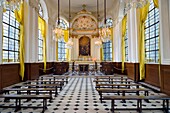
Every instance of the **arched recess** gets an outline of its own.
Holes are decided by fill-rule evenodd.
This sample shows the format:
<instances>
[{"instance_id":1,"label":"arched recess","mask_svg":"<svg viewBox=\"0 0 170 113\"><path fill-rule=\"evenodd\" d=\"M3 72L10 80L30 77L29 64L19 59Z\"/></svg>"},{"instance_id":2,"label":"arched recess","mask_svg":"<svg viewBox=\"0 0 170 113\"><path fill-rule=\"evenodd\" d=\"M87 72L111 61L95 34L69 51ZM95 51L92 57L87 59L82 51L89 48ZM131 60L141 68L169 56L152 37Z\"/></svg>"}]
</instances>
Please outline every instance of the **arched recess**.
<instances>
[{"instance_id":1,"label":"arched recess","mask_svg":"<svg viewBox=\"0 0 170 113\"><path fill-rule=\"evenodd\" d=\"M46 21L47 23L48 21L48 16L49 18L48 13L47 6L45 2L43 1L45 0L39 0L39 2L41 5L43 9L44 14L44 18Z\"/></svg>"}]
</instances>

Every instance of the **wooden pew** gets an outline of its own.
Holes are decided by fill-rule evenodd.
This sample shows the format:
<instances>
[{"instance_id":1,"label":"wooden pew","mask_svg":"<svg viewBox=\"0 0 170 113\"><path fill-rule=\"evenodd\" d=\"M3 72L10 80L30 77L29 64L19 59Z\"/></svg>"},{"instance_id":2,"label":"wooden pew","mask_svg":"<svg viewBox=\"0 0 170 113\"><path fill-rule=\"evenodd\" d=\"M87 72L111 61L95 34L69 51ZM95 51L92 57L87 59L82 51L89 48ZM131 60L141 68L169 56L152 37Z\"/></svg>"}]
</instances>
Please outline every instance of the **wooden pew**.
<instances>
[{"instance_id":1,"label":"wooden pew","mask_svg":"<svg viewBox=\"0 0 170 113\"><path fill-rule=\"evenodd\" d=\"M34 93L31 91L35 91L36 94L38 95L40 91L42 92L43 90L43 93L48 94L47 92L49 92L50 99L50 103L52 99L52 91L56 90L54 89L56 88L4 88L3 90L9 94L10 91L16 91L18 95L19 94L25 93L23 92L26 91L24 92L30 95L32 93Z\"/></svg>"},{"instance_id":2,"label":"wooden pew","mask_svg":"<svg viewBox=\"0 0 170 113\"><path fill-rule=\"evenodd\" d=\"M134 96L130 95L132 96L104 96L103 99L107 100L111 100L111 107L112 113L114 113L116 109L117 110L136 110L140 113L142 113L142 110L163 110L166 112L164 113L169 113L169 104L170 96L163 95L151 96ZM121 99L128 100L137 100L137 108L133 109L135 108L128 108L130 109L126 108L115 108L115 100L123 100ZM163 100L163 103L162 108L156 108L158 107L154 108L142 108L142 100Z\"/></svg>"},{"instance_id":3,"label":"wooden pew","mask_svg":"<svg viewBox=\"0 0 170 113\"><path fill-rule=\"evenodd\" d=\"M40 76L39 79L43 80L47 79L51 79L56 80L60 79L67 82L65 83L68 83L68 80L69 76L63 76L51 75L48 75L44 76Z\"/></svg>"},{"instance_id":4,"label":"wooden pew","mask_svg":"<svg viewBox=\"0 0 170 113\"><path fill-rule=\"evenodd\" d=\"M109 83L114 84L112 83L116 82L119 83L117 82L129 84L134 82L131 80L111 80L113 81L109 80L93 80L94 83L95 81L97 85L99 82L101 83L105 82L103 83Z\"/></svg>"},{"instance_id":5,"label":"wooden pew","mask_svg":"<svg viewBox=\"0 0 170 113\"><path fill-rule=\"evenodd\" d=\"M15 112L19 111L21 108L43 108L42 113L44 113L47 108L47 99L48 99L52 98L48 95L15 95L11 94L9 95L0 95L0 98L15 99L15 106L8 106L0 105L0 108L15 108ZM21 100L23 99L42 99L43 101L43 106L21 106Z\"/></svg>"},{"instance_id":6,"label":"wooden pew","mask_svg":"<svg viewBox=\"0 0 170 113\"><path fill-rule=\"evenodd\" d=\"M119 83L121 84L96 84L96 88L112 88L116 87L119 88L123 86L124 87L130 88L130 86L136 86L136 88L140 88L138 87L143 85L134 83L130 84L123 84Z\"/></svg>"},{"instance_id":7,"label":"wooden pew","mask_svg":"<svg viewBox=\"0 0 170 113\"><path fill-rule=\"evenodd\" d=\"M99 88L95 89L97 90L100 96L100 100L102 104L102 98L103 100L102 93L118 93L118 96L121 91L123 97L124 95L125 97L125 93L136 93L136 95L139 95L139 91L140 92L144 91L145 96L148 96L149 95L149 91L151 90L147 89L139 88L134 89L130 89L118 88L120 89L116 88Z\"/></svg>"}]
</instances>

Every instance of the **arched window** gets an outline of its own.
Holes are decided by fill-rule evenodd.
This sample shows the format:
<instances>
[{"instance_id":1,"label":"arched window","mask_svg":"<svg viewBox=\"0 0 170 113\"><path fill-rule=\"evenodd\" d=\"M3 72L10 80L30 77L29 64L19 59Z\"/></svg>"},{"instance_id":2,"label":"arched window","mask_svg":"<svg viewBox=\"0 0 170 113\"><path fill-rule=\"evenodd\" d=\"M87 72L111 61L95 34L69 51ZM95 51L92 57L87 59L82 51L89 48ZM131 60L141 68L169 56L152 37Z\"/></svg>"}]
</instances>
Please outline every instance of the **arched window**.
<instances>
[{"instance_id":1,"label":"arched window","mask_svg":"<svg viewBox=\"0 0 170 113\"><path fill-rule=\"evenodd\" d=\"M145 22L145 58L146 62L150 62L157 63L159 62L159 9L157 9L154 5L153 0L151 0L151 1L148 14L147 19Z\"/></svg>"},{"instance_id":2,"label":"arched window","mask_svg":"<svg viewBox=\"0 0 170 113\"><path fill-rule=\"evenodd\" d=\"M41 4L37 5L39 6L39 16L43 18L44 16L43 8L42 8Z\"/></svg>"},{"instance_id":3,"label":"arched window","mask_svg":"<svg viewBox=\"0 0 170 113\"><path fill-rule=\"evenodd\" d=\"M18 21L16 20L15 16L14 11L8 10L7 11L3 13L3 60L4 64L6 62L19 62L19 49L20 37L19 39L20 33L20 25Z\"/></svg>"},{"instance_id":4,"label":"arched window","mask_svg":"<svg viewBox=\"0 0 170 113\"><path fill-rule=\"evenodd\" d=\"M66 59L66 42L65 44L64 39L59 39L58 42L58 61L65 61ZM68 27L66 23L63 19L60 19L60 26L61 28L66 30Z\"/></svg>"},{"instance_id":5,"label":"arched window","mask_svg":"<svg viewBox=\"0 0 170 113\"><path fill-rule=\"evenodd\" d=\"M104 61L112 61L112 41L107 41L109 42L103 42L103 49L104 57ZM113 20L110 18L109 17L106 21L106 26L110 28L111 27L113 26Z\"/></svg>"},{"instance_id":6,"label":"arched window","mask_svg":"<svg viewBox=\"0 0 170 113\"><path fill-rule=\"evenodd\" d=\"M128 61L128 35L127 36L128 28L127 28L127 24L126 24L126 33L125 33L125 38L124 38L124 41L125 41L125 61ZM127 22L126 22L127 23Z\"/></svg>"},{"instance_id":7,"label":"arched window","mask_svg":"<svg viewBox=\"0 0 170 113\"><path fill-rule=\"evenodd\" d=\"M42 61L43 59L43 39L42 34L40 29L38 29L38 61ZM37 5L39 6L39 15L42 19L44 15L42 6L40 5L42 4Z\"/></svg>"}]
</instances>

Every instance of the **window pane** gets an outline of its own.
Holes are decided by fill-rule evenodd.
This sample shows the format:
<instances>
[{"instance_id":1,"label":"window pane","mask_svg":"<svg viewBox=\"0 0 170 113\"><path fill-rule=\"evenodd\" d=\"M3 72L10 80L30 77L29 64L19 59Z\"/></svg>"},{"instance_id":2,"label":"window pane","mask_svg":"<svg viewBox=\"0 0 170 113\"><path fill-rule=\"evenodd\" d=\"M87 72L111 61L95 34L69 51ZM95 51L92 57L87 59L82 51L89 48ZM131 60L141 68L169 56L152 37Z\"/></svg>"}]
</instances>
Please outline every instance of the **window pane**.
<instances>
[{"instance_id":1,"label":"window pane","mask_svg":"<svg viewBox=\"0 0 170 113\"><path fill-rule=\"evenodd\" d=\"M104 41L103 46L104 60L105 61L112 61L112 45L111 41L107 41L109 42L105 42Z\"/></svg>"},{"instance_id":2,"label":"window pane","mask_svg":"<svg viewBox=\"0 0 170 113\"><path fill-rule=\"evenodd\" d=\"M14 12L10 10L10 12L8 9L7 11L3 13L3 62L19 62L19 33L20 29L19 28L19 24L15 18Z\"/></svg>"},{"instance_id":3,"label":"window pane","mask_svg":"<svg viewBox=\"0 0 170 113\"><path fill-rule=\"evenodd\" d=\"M159 60L159 8L158 10L155 6L154 8L154 4L152 0L149 8L149 10L147 20L145 22L145 58L146 62L156 62L156 64Z\"/></svg>"}]
</instances>

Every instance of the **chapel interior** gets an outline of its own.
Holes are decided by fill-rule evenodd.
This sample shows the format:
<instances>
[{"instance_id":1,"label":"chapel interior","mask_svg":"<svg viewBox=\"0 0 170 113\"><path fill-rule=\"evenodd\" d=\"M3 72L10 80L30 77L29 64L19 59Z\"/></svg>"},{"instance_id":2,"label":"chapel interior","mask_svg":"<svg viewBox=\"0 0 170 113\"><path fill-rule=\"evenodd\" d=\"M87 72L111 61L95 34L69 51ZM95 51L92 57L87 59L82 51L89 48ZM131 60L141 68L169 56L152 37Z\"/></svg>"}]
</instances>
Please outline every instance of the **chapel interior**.
<instances>
[{"instance_id":1,"label":"chapel interior","mask_svg":"<svg viewBox=\"0 0 170 113\"><path fill-rule=\"evenodd\" d=\"M0 48L1 52L0 57L0 113L10 113L14 112L25 113L116 113L170 113L170 60L170 0L0 0Z\"/></svg>"}]
</instances>

